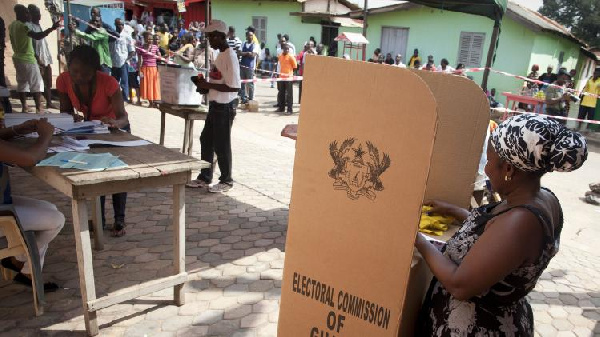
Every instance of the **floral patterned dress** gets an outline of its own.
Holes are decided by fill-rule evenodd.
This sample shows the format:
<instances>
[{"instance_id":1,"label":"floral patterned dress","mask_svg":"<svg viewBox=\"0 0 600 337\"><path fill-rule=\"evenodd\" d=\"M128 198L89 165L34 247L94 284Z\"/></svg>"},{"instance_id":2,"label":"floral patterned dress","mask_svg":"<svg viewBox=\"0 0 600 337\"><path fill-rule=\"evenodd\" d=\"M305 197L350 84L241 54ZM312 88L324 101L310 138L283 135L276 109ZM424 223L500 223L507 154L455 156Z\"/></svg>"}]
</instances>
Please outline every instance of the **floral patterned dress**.
<instances>
[{"instance_id":1,"label":"floral patterned dress","mask_svg":"<svg viewBox=\"0 0 600 337\"><path fill-rule=\"evenodd\" d=\"M466 301L456 300L435 277L430 284L420 315L417 336L515 336L534 336L534 323L532 310L525 296L535 287L536 282L558 250L559 240L563 222L562 210L560 210L559 223L554 226L548 217L538 209L528 204L515 207L528 209L538 218L544 230L543 252L534 264L524 265L515 270L483 294ZM448 241L443 253L458 265L483 233L486 225L491 219L510 210L511 208L493 215L492 210L499 204L494 203L473 210L459 231Z\"/></svg>"}]
</instances>

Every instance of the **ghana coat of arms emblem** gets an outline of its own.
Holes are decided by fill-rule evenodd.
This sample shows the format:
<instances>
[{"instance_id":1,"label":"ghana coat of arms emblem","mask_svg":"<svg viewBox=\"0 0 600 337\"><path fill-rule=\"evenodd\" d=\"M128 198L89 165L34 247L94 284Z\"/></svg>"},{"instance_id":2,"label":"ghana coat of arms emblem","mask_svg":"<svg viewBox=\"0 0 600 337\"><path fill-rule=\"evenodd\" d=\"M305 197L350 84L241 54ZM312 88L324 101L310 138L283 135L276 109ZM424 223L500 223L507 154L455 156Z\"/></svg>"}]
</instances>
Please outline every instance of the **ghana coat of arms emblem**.
<instances>
[{"instance_id":1,"label":"ghana coat of arms emblem","mask_svg":"<svg viewBox=\"0 0 600 337\"><path fill-rule=\"evenodd\" d=\"M331 142L329 147L330 153L334 163L334 167L330 170L328 175L334 180L333 187L337 190L345 190L349 199L356 200L363 196L367 197L370 200L376 200L376 192L385 190L380 176L390 167L391 160L388 154L382 152L381 154L375 145L369 141L364 143L359 142L354 138L347 138L338 145L338 141Z\"/></svg>"}]
</instances>

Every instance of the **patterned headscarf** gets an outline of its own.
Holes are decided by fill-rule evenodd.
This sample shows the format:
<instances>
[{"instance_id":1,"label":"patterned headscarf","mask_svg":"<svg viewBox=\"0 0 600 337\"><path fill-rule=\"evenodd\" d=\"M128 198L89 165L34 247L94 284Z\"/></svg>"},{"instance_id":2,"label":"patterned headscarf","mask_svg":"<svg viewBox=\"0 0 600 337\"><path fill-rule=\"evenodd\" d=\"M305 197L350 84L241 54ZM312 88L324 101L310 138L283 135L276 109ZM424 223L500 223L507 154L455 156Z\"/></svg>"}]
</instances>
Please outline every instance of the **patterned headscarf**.
<instances>
[{"instance_id":1,"label":"patterned headscarf","mask_svg":"<svg viewBox=\"0 0 600 337\"><path fill-rule=\"evenodd\" d=\"M541 173L556 171L567 172L580 168L587 158L587 145L584 137L580 134L569 130L554 120L541 115L524 114L507 118L490 136L491 143L498 156L523 171Z\"/></svg>"}]
</instances>

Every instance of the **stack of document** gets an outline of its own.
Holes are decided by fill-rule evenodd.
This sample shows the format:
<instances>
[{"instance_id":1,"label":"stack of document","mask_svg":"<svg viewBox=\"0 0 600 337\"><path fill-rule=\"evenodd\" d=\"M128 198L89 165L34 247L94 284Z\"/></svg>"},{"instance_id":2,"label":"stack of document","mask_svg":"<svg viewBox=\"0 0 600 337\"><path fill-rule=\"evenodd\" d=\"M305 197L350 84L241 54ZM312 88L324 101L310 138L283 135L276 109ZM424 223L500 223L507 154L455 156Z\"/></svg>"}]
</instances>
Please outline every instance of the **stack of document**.
<instances>
[{"instance_id":1,"label":"stack of document","mask_svg":"<svg viewBox=\"0 0 600 337\"><path fill-rule=\"evenodd\" d=\"M37 166L53 166L68 169L72 168L91 171L101 171L107 169L128 167L128 165L117 157L109 153L94 154L73 152L61 152L38 163Z\"/></svg>"},{"instance_id":2,"label":"stack of document","mask_svg":"<svg viewBox=\"0 0 600 337\"><path fill-rule=\"evenodd\" d=\"M102 124L100 121L96 121L74 122L66 122L53 123L54 127L61 130L67 134L79 134L86 133L101 134L105 134L110 133L107 125Z\"/></svg>"},{"instance_id":3,"label":"stack of document","mask_svg":"<svg viewBox=\"0 0 600 337\"><path fill-rule=\"evenodd\" d=\"M57 143L54 140L52 146L48 148L48 153L58 152L56 153L63 152L81 152L89 150L89 146L80 142L80 141L72 137L68 136L60 137L62 141Z\"/></svg>"},{"instance_id":4,"label":"stack of document","mask_svg":"<svg viewBox=\"0 0 600 337\"><path fill-rule=\"evenodd\" d=\"M73 118L70 114L62 113L58 114L54 113L32 114L28 113L24 114L20 113L15 113L13 114L6 114L5 119L5 123L6 127L14 126L22 123L28 120L34 119L47 118L49 123L53 125L57 129L54 133L66 133L77 134L82 133L105 134L109 133L108 127L99 121L74 122Z\"/></svg>"}]
</instances>

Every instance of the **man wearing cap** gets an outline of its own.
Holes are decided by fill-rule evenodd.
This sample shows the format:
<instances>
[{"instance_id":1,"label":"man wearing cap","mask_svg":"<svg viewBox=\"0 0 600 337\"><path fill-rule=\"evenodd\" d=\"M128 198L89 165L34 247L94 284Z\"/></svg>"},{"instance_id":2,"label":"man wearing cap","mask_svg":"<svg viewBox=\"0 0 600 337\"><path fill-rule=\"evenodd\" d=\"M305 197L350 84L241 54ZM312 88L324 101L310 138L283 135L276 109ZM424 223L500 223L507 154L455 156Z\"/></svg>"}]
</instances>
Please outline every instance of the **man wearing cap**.
<instances>
[{"instance_id":1,"label":"man wearing cap","mask_svg":"<svg viewBox=\"0 0 600 337\"><path fill-rule=\"evenodd\" d=\"M209 102L209 111L200 137L201 149L201 159L212 164L216 152L218 165L221 173L218 183L211 186L213 171L213 166L202 170L196 179L186 185L192 188L199 188L208 187L209 192L216 193L223 193L228 191L233 187L232 170L231 127L236 114L235 109L237 94L241 86L238 57L235 50L229 46L227 39L228 28L224 22L219 20L213 20L204 30L211 47L220 51L215 61L211 65L208 81L200 77L195 83L199 92L206 94Z\"/></svg>"}]
</instances>

